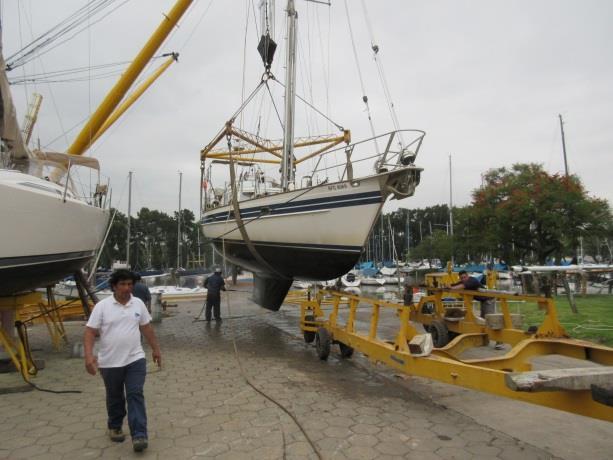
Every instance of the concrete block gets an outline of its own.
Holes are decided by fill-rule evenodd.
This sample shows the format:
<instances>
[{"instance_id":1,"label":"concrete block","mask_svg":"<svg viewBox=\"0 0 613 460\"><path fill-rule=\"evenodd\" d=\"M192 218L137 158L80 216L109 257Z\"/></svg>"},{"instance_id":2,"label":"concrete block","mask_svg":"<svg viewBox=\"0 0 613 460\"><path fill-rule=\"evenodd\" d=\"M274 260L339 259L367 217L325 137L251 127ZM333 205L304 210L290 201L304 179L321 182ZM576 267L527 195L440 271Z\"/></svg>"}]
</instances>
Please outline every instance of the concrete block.
<instances>
[{"instance_id":1,"label":"concrete block","mask_svg":"<svg viewBox=\"0 0 613 460\"><path fill-rule=\"evenodd\" d=\"M414 356L428 356L431 352L433 348L433 343L431 334L421 334L413 337L409 343L409 349L410 353Z\"/></svg>"},{"instance_id":2,"label":"concrete block","mask_svg":"<svg viewBox=\"0 0 613 460\"><path fill-rule=\"evenodd\" d=\"M504 328L504 315L501 313L495 313L493 314L487 314L485 320L488 327L494 330L500 330ZM522 315L518 314L511 314L512 329L522 329L523 320Z\"/></svg>"},{"instance_id":3,"label":"concrete block","mask_svg":"<svg viewBox=\"0 0 613 460\"><path fill-rule=\"evenodd\" d=\"M590 390L592 385L601 386L609 386L613 380L613 367L605 366L598 367L563 369L557 369L516 373L509 373L505 375L505 383L511 389L515 391L525 391L529 392L544 391L575 390Z\"/></svg>"}]
</instances>

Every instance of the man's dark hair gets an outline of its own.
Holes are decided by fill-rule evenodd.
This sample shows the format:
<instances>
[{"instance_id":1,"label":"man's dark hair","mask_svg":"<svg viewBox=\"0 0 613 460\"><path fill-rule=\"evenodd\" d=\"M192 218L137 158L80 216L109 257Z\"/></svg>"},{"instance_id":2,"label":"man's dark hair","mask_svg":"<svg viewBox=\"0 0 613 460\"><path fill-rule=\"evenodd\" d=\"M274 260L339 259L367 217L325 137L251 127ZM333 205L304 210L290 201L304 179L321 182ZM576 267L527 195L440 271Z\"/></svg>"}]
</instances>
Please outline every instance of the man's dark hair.
<instances>
[{"instance_id":1,"label":"man's dark hair","mask_svg":"<svg viewBox=\"0 0 613 460\"><path fill-rule=\"evenodd\" d=\"M109 284L112 286L116 286L119 282L129 280L136 281L136 275L132 271L125 269L118 269L112 273L109 279Z\"/></svg>"},{"instance_id":2,"label":"man's dark hair","mask_svg":"<svg viewBox=\"0 0 613 460\"><path fill-rule=\"evenodd\" d=\"M462 270L457 274L461 277L463 274L467 274L467 271L463 270Z\"/></svg>"}]
</instances>

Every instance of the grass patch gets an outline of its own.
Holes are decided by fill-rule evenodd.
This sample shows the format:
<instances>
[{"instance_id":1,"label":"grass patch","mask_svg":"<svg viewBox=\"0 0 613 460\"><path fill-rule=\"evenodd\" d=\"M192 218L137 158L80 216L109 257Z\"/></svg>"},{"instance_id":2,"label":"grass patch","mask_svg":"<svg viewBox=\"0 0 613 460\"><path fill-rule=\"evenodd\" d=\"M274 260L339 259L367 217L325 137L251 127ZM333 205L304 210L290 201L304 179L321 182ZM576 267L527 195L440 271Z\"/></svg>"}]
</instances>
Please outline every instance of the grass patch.
<instances>
[{"instance_id":1,"label":"grass patch","mask_svg":"<svg viewBox=\"0 0 613 460\"><path fill-rule=\"evenodd\" d=\"M559 320L569 335L573 338L587 340L613 347L613 295L590 295L583 297L575 296L578 314L574 314L566 297L562 296L555 297ZM538 309L535 304L516 304L510 303L510 309L513 314L518 311L524 316L524 324L526 328L531 325L540 325L544 316L544 312Z\"/></svg>"}]
</instances>

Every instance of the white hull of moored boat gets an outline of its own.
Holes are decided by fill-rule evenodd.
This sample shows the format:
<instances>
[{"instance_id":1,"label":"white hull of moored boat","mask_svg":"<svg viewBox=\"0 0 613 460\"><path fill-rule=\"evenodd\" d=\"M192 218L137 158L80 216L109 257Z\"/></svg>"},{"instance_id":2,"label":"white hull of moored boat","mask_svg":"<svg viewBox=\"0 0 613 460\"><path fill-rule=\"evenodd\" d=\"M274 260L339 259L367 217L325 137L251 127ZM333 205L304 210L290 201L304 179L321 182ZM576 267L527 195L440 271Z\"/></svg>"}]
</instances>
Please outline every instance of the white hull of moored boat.
<instances>
[{"instance_id":1,"label":"white hull of moored boat","mask_svg":"<svg viewBox=\"0 0 613 460\"><path fill-rule=\"evenodd\" d=\"M93 257L100 246L108 223L109 215L108 211L88 204L76 198L68 190L64 200L64 191L61 186L34 176L11 170L1 169L0 174L0 214L6 219L0 229L0 295L9 295L51 284L81 268Z\"/></svg>"}]
</instances>

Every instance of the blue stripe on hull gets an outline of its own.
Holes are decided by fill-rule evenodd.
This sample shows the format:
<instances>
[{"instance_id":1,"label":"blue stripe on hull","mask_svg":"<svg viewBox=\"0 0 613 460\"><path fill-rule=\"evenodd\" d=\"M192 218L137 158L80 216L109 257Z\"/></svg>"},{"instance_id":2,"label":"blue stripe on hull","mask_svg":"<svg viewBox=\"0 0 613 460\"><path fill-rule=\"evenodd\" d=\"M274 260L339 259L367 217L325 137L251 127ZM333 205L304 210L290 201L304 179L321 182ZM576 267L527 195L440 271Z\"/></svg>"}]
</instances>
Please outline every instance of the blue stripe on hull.
<instances>
[{"instance_id":1,"label":"blue stripe on hull","mask_svg":"<svg viewBox=\"0 0 613 460\"><path fill-rule=\"evenodd\" d=\"M379 191L354 194L297 201L292 201L274 204L251 207L240 210L241 218L255 218L260 216L279 215L286 215L309 211L333 209L334 208L347 207L381 203L382 196ZM234 213L232 209L228 211L220 212L204 217L201 222L202 224L221 222L234 219Z\"/></svg>"},{"instance_id":2,"label":"blue stripe on hull","mask_svg":"<svg viewBox=\"0 0 613 460\"><path fill-rule=\"evenodd\" d=\"M275 242L263 241L252 241L252 243L257 246L263 246L279 248L284 248L301 249L318 251L337 252L351 252L360 253L363 247L359 246L339 245L330 245L306 243ZM247 244L242 240L226 239L224 243L239 244ZM222 244L222 238L216 238L211 241L217 244Z\"/></svg>"}]
</instances>

